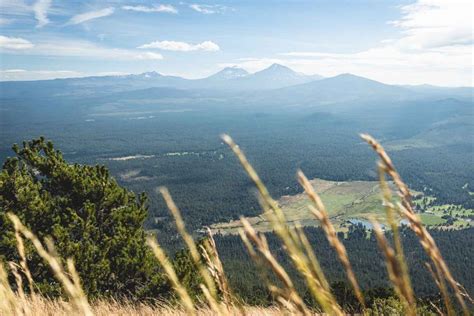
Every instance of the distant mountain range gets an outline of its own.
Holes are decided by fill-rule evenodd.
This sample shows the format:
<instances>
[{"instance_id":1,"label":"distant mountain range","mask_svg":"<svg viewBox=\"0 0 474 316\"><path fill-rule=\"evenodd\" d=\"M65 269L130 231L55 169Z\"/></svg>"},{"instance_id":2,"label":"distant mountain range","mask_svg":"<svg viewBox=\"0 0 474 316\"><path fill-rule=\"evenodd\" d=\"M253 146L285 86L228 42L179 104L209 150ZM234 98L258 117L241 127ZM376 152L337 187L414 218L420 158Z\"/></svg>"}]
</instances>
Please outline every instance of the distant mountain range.
<instances>
[{"instance_id":1,"label":"distant mountain range","mask_svg":"<svg viewBox=\"0 0 474 316\"><path fill-rule=\"evenodd\" d=\"M163 75L157 72L148 72L139 74L116 76L108 76L32 81L1 82L0 86L2 95L15 97L16 92L24 96L23 92L58 94L72 92L79 94L92 94L133 90L157 87L170 87L180 89L196 89L234 91L251 90L249 91L275 89L309 82L324 78L318 75L307 75L296 72L289 68L278 64L274 64L264 70L254 73L249 73L245 70L237 67L227 67L215 74L203 79L187 79L180 77Z\"/></svg>"},{"instance_id":2,"label":"distant mountain range","mask_svg":"<svg viewBox=\"0 0 474 316\"><path fill-rule=\"evenodd\" d=\"M459 97L472 100L474 88L444 88L426 85L418 86L401 86L385 84L362 77L349 74L343 74L333 77L327 78L317 75L307 75L296 72L284 65L274 64L265 69L254 73L249 73L245 70L237 67L228 67L208 77L200 79L187 79L180 77L163 75L157 72L148 72L139 74L116 76L103 76L35 81L22 81L0 82L0 98L4 99L73 96L87 96L116 95L122 97L147 98L168 98L172 96L192 97L196 94L200 96L237 96L250 102L254 101L271 102L275 104L284 103L300 104L313 103L323 104L362 100L382 99L387 100L400 100L431 97Z\"/></svg>"}]
</instances>

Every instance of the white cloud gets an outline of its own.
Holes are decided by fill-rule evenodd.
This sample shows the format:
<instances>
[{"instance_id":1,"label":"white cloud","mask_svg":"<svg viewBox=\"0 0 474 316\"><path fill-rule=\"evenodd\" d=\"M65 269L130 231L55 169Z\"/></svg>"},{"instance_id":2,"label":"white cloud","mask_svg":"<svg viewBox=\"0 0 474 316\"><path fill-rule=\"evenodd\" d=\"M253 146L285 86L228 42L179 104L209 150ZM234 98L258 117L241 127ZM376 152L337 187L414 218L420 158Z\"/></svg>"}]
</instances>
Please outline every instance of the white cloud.
<instances>
[{"instance_id":1,"label":"white cloud","mask_svg":"<svg viewBox=\"0 0 474 316\"><path fill-rule=\"evenodd\" d=\"M455 45L471 45L474 43L473 26L472 22L473 16L473 3L469 0L420 0L412 4L401 7L402 16L399 20L391 21L389 23L402 29L405 36L399 43L403 48L412 49L424 49L437 48Z\"/></svg>"},{"instance_id":2,"label":"white cloud","mask_svg":"<svg viewBox=\"0 0 474 316\"><path fill-rule=\"evenodd\" d=\"M211 41L205 41L201 43L196 44L192 44L184 42L174 41L155 41L150 43L139 46L138 48L143 49L159 49L173 51L189 52L192 51L206 51L211 52L220 50L220 47L215 43Z\"/></svg>"},{"instance_id":3,"label":"white cloud","mask_svg":"<svg viewBox=\"0 0 474 316\"><path fill-rule=\"evenodd\" d=\"M0 48L4 49L15 50L20 50L29 49L33 47L34 46L31 42L27 40L22 38L10 37L0 35Z\"/></svg>"},{"instance_id":4,"label":"white cloud","mask_svg":"<svg viewBox=\"0 0 474 316\"><path fill-rule=\"evenodd\" d=\"M215 12L216 11L212 9L212 6L208 6L195 4L191 4L190 7L192 9L198 12L205 14L214 14Z\"/></svg>"},{"instance_id":5,"label":"white cloud","mask_svg":"<svg viewBox=\"0 0 474 316\"><path fill-rule=\"evenodd\" d=\"M210 14L223 13L231 8L221 5L214 5L196 4L192 4L188 6L195 11L196 11L203 14Z\"/></svg>"},{"instance_id":6,"label":"white cloud","mask_svg":"<svg viewBox=\"0 0 474 316\"><path fill-rule=\"evenodd\" d=\"M32 8L34 12L36 18L38 22L36 27L40 28L44 26L49 23L51 22L48 18L47 14L52 2L52 0L38 0L33 6Z\"/></svg>"},{"instance_id":7,"label":"white cloud","mask_svg":"<svg viewBox=\"0 0 474 316\"><path fill-rule=\"evenodd\" d=\"M7 70L0 70L2 74L3 73L7 74L12 73L22 73L27 71L23 69L9 69Z\"/></svg>"},{"instance_id":8,"label":"white cloud","mask_svg":"<svg viewBox=\"0 0 474 316\"><path fill-rule=\"evenodd\" d=\"M74 40L60 39L39 42L34 45L23 39L11 38L0 36L0 47L4 47L11 50L16 49L15 54L51 56L76 57L80 58L106 60L121 60L125 61L138 60L160 60L164 58L161 54L154 52L103 47L91 42Z\"/></svg>"},{"instance_id":9,"label":"white cloud","mask_svg":"<svg viewBox=\"0 0 474 316\"><path fill-rule=\"evenodd\" d=\"M108 16L113 14L115 10L113 7L110 7L99 10L91 11L76 15L71 18L67 24L71 24L74 25L84 23L84 22L99 18Z\"/></svg>"},{"instance_id":10,"label":"white cloud","mask_svg":"<svg viewBox=\"0 0 474 316\"><path fill-rule=\"evenodd\" d=\"M441 0L420 0L413 4L401 7L401 16L398 20L388 22L392 25L400 29L400 38L385 39L377 46L355 53L293 52L280 54L286 58L280 62L299 71L304 71L329 76L341 73L350 72L388 83L420 84L425 83L450 86L461 85L474 86L473 77L474 69L472 59L474 55L474 43L472 27L472 2L464 0L445 1ZM251 67L262 62L260 58L249 61L241 61L237 64Z\"/></svg>"},{"instance_id":11,"label":"white cloud","mask_svg":"<svg viewBox=\"0 0 474 316\"><path fill-rule=\"evenodd\" d=\"M146 6L141 5L133 6L127 5L122 7L123 10L127 10L131 11L149 13L155 12L172 13L176 14L179 12L178 11L174 6L170 5L164 5L160 4L162 5Z\"/></svg>"}]
</instances>

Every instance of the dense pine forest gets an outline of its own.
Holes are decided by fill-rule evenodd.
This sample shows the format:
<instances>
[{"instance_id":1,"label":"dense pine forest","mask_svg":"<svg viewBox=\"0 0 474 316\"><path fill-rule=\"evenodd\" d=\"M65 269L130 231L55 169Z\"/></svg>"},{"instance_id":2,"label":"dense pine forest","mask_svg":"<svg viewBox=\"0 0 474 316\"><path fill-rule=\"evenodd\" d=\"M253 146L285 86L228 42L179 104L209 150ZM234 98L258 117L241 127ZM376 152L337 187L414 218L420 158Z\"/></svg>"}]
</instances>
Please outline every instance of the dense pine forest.
<instances>
[{"instance_id":1,"label":"dense pine forest","mask_svg":"<svg viewBox=\"0 0 474 316\"><path fill-rule=\"evenodd\" d=\"M370 295L376 296L377 290L387 296L393 295L382 255L378 249L376 240L373 234L362 226L352 226L347 235L341 234L339 236L346 247L355 272L362 288ZM270 295L259 271L252 262L239 236L215 236L218 249L231 285L242 298L252 304L269 304ZM470 228L460 231L444 231L434 230L430 232L440 248L453 273L461 284L465 285L468 292L473 293L474 278L470 272L474 258L471 250L471 246L474 240L474 229ZM440 300L439 292L424 264L428 259L413 232L405 226L401 231L404 248L414 290L418 299L427 299ZM343 268L328 242L324 232L319 228L306 228L305 232L319 259L323 270L334 287L341 287L341 304L355 306L357 301L345 277ZM298 279L298 274L291 265L280 242L275 234L266 234L270 249L289 272L293 278ZM308 292L306 288L301 288L302 293ZM302 280L296 284L305 284Z\"/></svg>"}]
</instances>

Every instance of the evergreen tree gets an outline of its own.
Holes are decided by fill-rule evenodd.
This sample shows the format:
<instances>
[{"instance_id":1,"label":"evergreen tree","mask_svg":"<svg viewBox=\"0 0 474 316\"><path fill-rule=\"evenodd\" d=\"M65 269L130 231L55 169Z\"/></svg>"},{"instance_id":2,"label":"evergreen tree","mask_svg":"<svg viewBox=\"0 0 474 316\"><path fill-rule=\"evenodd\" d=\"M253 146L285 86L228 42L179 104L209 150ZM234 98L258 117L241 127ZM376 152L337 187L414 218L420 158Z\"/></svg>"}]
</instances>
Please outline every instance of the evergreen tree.
<instances>
[{"instance_id":1,"label":"evergreen tree","mask_svg":"<svg viewBox=\"0 0 474 316\"><path fill-rule=\"evenodd\" d=\"M23 143L23 147L13 146L15 157L6 159L0 174L0 260L18 262L18 256L13 228L6 216L6 212L12 212L18 216L25 225L42 239L49 236L53 239L58 254L63 258L73 258L83 283L83 287L89 296L111 295L120 296L138 296L155 295L165 292L168 287L159 272L157 263L146 245L143 224L147 214L147 197L143 194L137 196L132 192L120 187L104 166L91 166L67 163L60 152L54 148L52 143L42 138ZM27 245L28 265L41 292L48 295L58 295L60 287L54 281L51 271L32 249L32 245Z\"/></svg>"}]
</instances>

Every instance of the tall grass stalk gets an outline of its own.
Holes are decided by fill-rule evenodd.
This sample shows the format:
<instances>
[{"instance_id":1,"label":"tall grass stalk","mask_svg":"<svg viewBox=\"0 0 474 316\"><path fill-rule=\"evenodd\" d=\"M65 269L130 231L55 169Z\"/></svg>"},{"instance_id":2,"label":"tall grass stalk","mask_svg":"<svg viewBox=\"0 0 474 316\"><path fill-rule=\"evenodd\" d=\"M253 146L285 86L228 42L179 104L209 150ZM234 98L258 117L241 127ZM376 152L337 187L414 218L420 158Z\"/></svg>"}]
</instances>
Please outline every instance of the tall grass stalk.
<instances>
[{"instance_id":1,"label":"tall grass stalk","mask_svg":"<svg viewBox=\"0 0 474 316\"><path fill-rule=\"evenodd\" d=\"M80 284L79 277L74 267L72 260L68 258L68 271L65 270L61 262L61 259L50 249L46 250L40 240L29 230L23 225L17 216L11 213L8 213L8 218L13 222L15 229L32 242L37 252L50 266L55 276L62 285L77 313L87 316L91 316L92 312L89 304ZM49 242L51 248L52 242Z\"/></svg>"},{"instance_id":2,"label":"tall grass stalk","mask_svg":"<svg viewBox=\"0 0 474 316\"><path fill-rule=\"evenodd\" d=\"M7 273L2 263L0 262L0 315L22 314L20 310L19 301L10 286Z\"/></svg>"},{"instance_id":3,"label":"tall grass stalk","mask_svg":"<svg viewBox=\"0 0 474 316\"><path fill-rule=\"evenodd\" d=\"M408 269L404 255L399 230L399 223L395 218L396 214L395 207L392 201L392 194L389 186L385 178L385 174L387 173L387 169L384 164L379 162L378 164L379 182L382 193L383 204L385 205L387 222L391 229L393 237L395 257L397 270L396 276L402 301L406 304L409 314L414 314L416 310L416 304L410 279Z\"/></svg>"},{"instance_id":4,"label":"tall grass stalk","mask_svg":"<svg viewBox=\"0 0 474 316\"><path fill-rule=\"evenodd\" d=\"M376 220L372 219L371 222L373 226L373 230L375 234L378 244L384 255L386 265L389 278L394 288L396 293L401 300L405 307L407 315L416 315L416 307L414 303L415 302L411 302L409 297L407 297L406 287L399 262L397 259L396 253L392 247L389 244L386 238L380 225Z\"/></svg>"},{"instance_id":5,"label":"tall grass stalk","mask_svg":"<svg viewBox=\"0 0 474 316\"><path fill-rule=\"evenodd\" d=\"M30 295L34 298L35 296L35 292L33 279L27 263L25 248L23 240L19 231L17 227L15 225L15 236L17 243L17 248L19 255L20 259L19 263L22 271L25 275L27 279L30 292Z\"/></svg>"},{"instance_id":6,"label":"tall grass stalk","mask_svg":"<svg viewBox=\"0 0 474 316\"><path fill-rule=\"evenodd\" d=\"M238 302L233 298L235 298L230 287L226 276L224 270L223 265L221 261L218 253L216 244L211 230L207 227L207 239L205 240L203 245L200 245L202 255L206 261L207 267L211 275L215 281L222 295L224 305L228 306L237 304Z\"/></svg>"},{"instance_id":7,"label":"tall grass stalk","mask_svg":"<svg viewBox=\"0 0 474 316\"><path fill-rule=\"evenodd\" d=\"M180 282L172 265L164 251L158 243L153 237L148 237L147 242L153 253L160 263L164 270L167 276L170 281L173 288L178 295L183 306L186 311L189 315L196 315L194 304L192 300L184 286Z\"/></svg>"},{"instance_id":8,"label":"tall grass stalk","mask_svg":"<svg viewBox=\"0 0 474 316\"><path fill-rule=\"evenodd\" d=\"M205 284L200 285L201 289L206 288L203 292L211 308L219 315L225 314L225 309L219 303L216 286L216 282L219 283L219 280L214 280L209 271L203 263L203 259L193 238L186 230L184 222L182 218L181 213L172 198L167 188L160 186L159 190L163 197L167 206L172 214L178 231L182 237L189 250L194 263L198 269L199 273L203 279Z\"/></svg>"},{"instance_id":9,"label":"tall grass stalk","mask_svg":"<svg viewBox=\"0 0 474 316\"><path fill-rule=\"evenodd\" d=\"M349 281L353 288L356 296L360 304L365 308L365 302L361 291L351 265L345 246L338 238L334 227L330 221L327 211L324 204L319 196L315 191L313 187L302 171L300 170L297 174L300 183L306 192L309 198L312 203L309 207L312 213L321 223L321 225L330 244L335 250L344 268Z\"/></svg>"},{"instance_id":10,"label":"tall grass stalk","mask_svg":"<svg viewBox=\"0 0 474 316\"><path fill-rule=\"evenodd\" d=\"M319 304L324 312L336 315L343 315L342 310L332 295L330 291L324 287L323 279L325 279L324 274L318 274L318 267L314 265L314 261L310 260L304 252L304 247L301 242L301 239L294 229L289 228L285 217L277 202L273 199L265 186L254 169L248 161L244 154L236 143L227 135L222 135L223 141L230 147L237 157L244 169L255 184L260 195L260 200L264 210L264 214L269 220L273 228L285 246L285 248L294 265L304 278L313 297Z\"/></svg>"},{"instance_id":11,"label":"tall grass stalk","mask_svg":"<svg viewBox=\"0 0 474 316\"><path fill-rule=\"evenodd\" d=\"M289 302L284 304L286 305L290 304L303 315L308 315L309 311L301 298L295 288L293 282L290 277L271 252L266 239L263 234L259 235L245 218L241 218L241 222L245 231L245 235L248 239L244 238L242 239L249 249L254 249L247 240L250 239L254 243L261 254L263 259L283 285L284 289L279 289L272 285L269 289L278 296L284 299L282 302ZM256 258L256 254L254 251L250 251L252 257Z\"/></svg>"},{"instance_id":12,"label":"tall grass stalk","mask_svg":"<svg viewBox=\"0 0 474 316\"><path fill-rule=\"evenodd\" d=\"M361 138L365 140L374 150L379 156L385 172L390 175L397 187L401 198L401 202L397 203L398 209L403 216L408 219L410 223L410 227L418 237L422 246L432 261L438 274L441 277L438 284L442 285L446 279L453 290L456 297L462 308L465 315L469 315L469 311L463 297L470 297L453 277L445 261L442 256L436 243L412 208L411 195L407 185L404 183L388 155L382 146L372 137L366 134L360 134ZM446 302L449 302L449 298L444 290L440 288ZM448 313L451 313L449 308L450 304L447 303Z\"/></svg>"}]
</instances>

